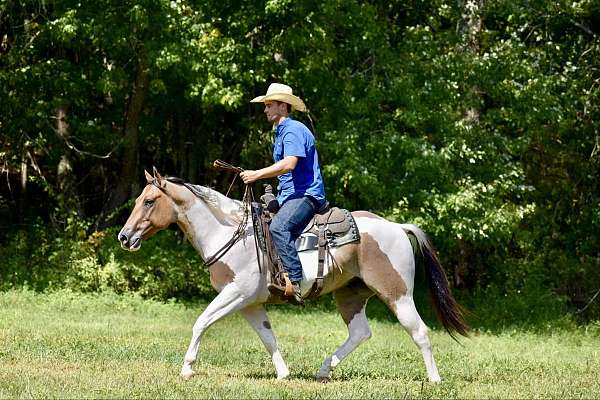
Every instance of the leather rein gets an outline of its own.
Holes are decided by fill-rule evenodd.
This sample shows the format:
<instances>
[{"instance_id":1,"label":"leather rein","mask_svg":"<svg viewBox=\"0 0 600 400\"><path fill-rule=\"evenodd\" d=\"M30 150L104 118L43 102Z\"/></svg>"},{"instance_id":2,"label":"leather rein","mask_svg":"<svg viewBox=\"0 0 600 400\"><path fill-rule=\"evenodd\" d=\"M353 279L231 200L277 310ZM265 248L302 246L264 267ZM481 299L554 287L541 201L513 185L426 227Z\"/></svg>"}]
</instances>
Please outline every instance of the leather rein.
<instances>
[{"instance_id":1,"label":"leather rein","mask_svg":"<svg viewBox=\"0 0 600 400\"><path fill-rule=\"evenodd\" d=\"M250 184L246 184L242 201L244 208L244 214L240 223L230 239L218 250L204 261L205 265L209 267L218 261L238 242L245 236L246 227L247 227L251 204L254 199L252 187ZM235 172L236 174L231 184L227 193L228 195L238 175L244 169L232 165L220 160L215 160L212 167L229 172ZM194 194L197 198L202 198L201 194L195 186L184 181L183 179L174 177L165 177L168 182L184 186ZM156 179L149 182L163 192L164 189L158 183Z\"/></svg>"}]
</instances>

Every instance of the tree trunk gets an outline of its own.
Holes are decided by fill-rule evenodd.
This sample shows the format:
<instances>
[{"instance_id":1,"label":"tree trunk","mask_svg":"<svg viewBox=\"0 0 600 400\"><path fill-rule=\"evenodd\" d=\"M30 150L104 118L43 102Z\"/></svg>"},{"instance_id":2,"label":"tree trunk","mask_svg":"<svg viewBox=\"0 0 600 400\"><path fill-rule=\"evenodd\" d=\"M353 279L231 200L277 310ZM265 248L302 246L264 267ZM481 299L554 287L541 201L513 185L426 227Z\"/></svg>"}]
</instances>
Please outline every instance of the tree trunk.
<instances>
[{"instance_id":1,"label":"tree trunk","mask_svg":"<svg viewBox=\"0 0 600 400\"><path fill-rule=\"evenodd\" d=\"M23 224L25 220L25 213L27 197L27 188L28 172L27 153L27 149L24 147L22 155L20 169L20 185L17 215L17 221L19 224Z\"/></svg>"},{"instance_id":2,"label":"tree trunk","mask_svg":"<svg viewBox=\"0 0 600 400\"><path fill-rule=\"evenodd\" d=\"M458 5L461 12L461 16L457 24L457 33L461 38L461 42L459 49L476 54L479 52L479 37L483 27L481 15L482 9L484 4L484 0L458 0Z\"/></svg>"},{"instance_id":3,"label":"tree trunk","mask_svg":"<svg viewBox=\"0 0 600 400\"><path fill-rule=\"evenodd\" d=\"M84 215L83 211L76 188L77 186L75 176L73 173L73 169L69 150L65 148L65 152L62 156L57 167L57 177L58 189L57 197L59 204L60 213L64 215L68 213L73 209L80 217ZM57 135L68 142L69 134L69 127L66 118L66 106L63 105L58 107L56 111L57 125Z\"/></svg>"},{"instance_id":4,"label":"tree trunk","mask_svg":"<svg viewBox=\"0 0 600 400\"><path fill-rule=\"evenodd\" d=\"M110 195L107 203L102 212L103 216L101 224L102 229L114 223L117 216L115 212L120 207L129 200L132 194L137 188L137 182L139 175L138 167L139 161L139 126L149 82L149 69L144 48L142 47L138 54L138 61L135 80L132 88L124 124L124 133L123 150L121 162L121 170L116 180L116 184Z\"/></svg>"},{"instance_id":5,"label":"tree trunk","mask_svg":"<svg viewBox=\"0 0 600 400\"><path fill-rule=\"evenodd\" d=\"M460 42L458 46L458 51L474 56L478 55L480 48L480 36L483 26L481 15L482 9L484 4L484 0L458 0L458 5L461 12L461 16L457 24L457 33L460 37ZM464 113L463 119L468 130L478 124L480 117L480 109L472 105L478 103L481 97L480 89L475 85L467 89L467 96L464 97L472 104L467 104Z\"/></svg>"},{"instance_id":6,"label":"tree trunk","mask_svg":"<svg viewBox=\"0 0 600 400\"><path fill-rule=\"evenodd\" d=\"M467 58L474 58L478 56L480 49L480 36L483 26L481 15L484 0L458 0L458 5L461 12L461 16L457 24L457 33L460 37L460 41L457 47L457 51L461 53ZM464 88L465 92L462 97L464 103L462 104L463 112L462 125L467 131L471 131L479 125L481 112L480 105L482 101L481 90L477 85L469 86L467 83ZM454 283L455 287L465 287L469 273L469 268L473 266L470 259L471 253L467 244L461 238L458 242L458 258L456 267L454 271Z\"/></svg>"}]
</instances>

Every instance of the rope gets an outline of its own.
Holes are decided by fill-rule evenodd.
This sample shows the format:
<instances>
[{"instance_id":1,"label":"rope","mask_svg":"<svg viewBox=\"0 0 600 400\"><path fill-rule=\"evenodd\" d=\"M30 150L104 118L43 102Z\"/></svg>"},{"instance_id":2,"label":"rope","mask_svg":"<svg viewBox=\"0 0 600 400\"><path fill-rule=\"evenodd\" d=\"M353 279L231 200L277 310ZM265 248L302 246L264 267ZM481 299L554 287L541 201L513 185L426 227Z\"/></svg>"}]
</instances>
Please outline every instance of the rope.
<instances>
[{"instance_id":1,"label":"rope","mask_svg":"<svg viewBox=\"0 0 600 400\"><path fill-rule=\"evenodd\" d=\"M242 201L244 208L244 214L240 223L231 238L218 250L204 261L205 265L209 267L218 261L222 257L239 241L245 236L247 226L252 203L254 200L253 190L251 184L246 184ZM227 196L240 172L244 171L244 169L230 164L221 160L216 160L212 163L215 168L229 172L234 172L236 174L227 192ZM189 190L198 197L202 197L195 187L179 178L167 178L168 181L185 186ZM259 271L262 271L257 241L257 236L255 231L255 242ZM162 190L155 179L150 183Z\"/></svg>"}]
</instances>

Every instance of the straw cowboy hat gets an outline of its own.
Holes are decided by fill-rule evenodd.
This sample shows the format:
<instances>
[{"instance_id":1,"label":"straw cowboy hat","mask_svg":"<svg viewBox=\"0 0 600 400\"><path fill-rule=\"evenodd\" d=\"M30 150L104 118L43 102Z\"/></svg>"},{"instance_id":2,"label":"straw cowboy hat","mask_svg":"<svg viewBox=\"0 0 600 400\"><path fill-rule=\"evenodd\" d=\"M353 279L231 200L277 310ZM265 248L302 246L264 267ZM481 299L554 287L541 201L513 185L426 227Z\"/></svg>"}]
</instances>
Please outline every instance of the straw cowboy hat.
<instances>
[{"instance_id":1,"label":"straw cowboy hat","mask_svg":"<svg viewBox=\"0 0 600 400\"><path fill-rule=\"evenodd\" d=\"M268 101L278 101L286 103L291 105L295 109L302 112L306 112L306 107L303 101L298 97L292 94L292 88L284 84L276 83L272 83L268 88L267 92L264 96L259 96L251 100L251 102L256 103Z\"/></svg>"}]
</instances>

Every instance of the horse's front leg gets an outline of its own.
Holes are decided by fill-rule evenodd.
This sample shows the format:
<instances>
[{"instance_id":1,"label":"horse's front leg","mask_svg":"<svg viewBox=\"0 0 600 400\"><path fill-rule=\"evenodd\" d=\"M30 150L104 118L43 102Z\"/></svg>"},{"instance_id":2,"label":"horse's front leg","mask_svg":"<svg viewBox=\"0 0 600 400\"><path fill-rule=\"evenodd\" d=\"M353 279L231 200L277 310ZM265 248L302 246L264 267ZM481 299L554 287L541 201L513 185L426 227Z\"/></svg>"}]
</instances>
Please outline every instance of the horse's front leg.
<instances>
[{"instance_id":1,"label":"horse's front leg","mask_svg":"<svg viewBox=\"0 0 600 400\"><path fill-rule=\"evenodd\" d=\"M206 329L215 322L224 317L238 310L246 305L249 300L242 295L238 289L235 283L230 283L218 294L199 317L194 325L190 344L185 356L183 366L181 372L181 376L186 379L190 378L195 374L191 366L196 360L201 338Z\"/></svg>"},{"instance_id":2,"label":"horse's front leg","mask_svg":"<svg viewBox=\"0 0 600 400\"><path fill-rule=\"evenodd\" d=\"M256 331L271 357L277 373L277 379L284 379L289 375L289 371L278 349L276 340L269 321L263 306L261 305L251 305L241 310L240 312L253 328Z\"/></svg>"}]
</instances>

